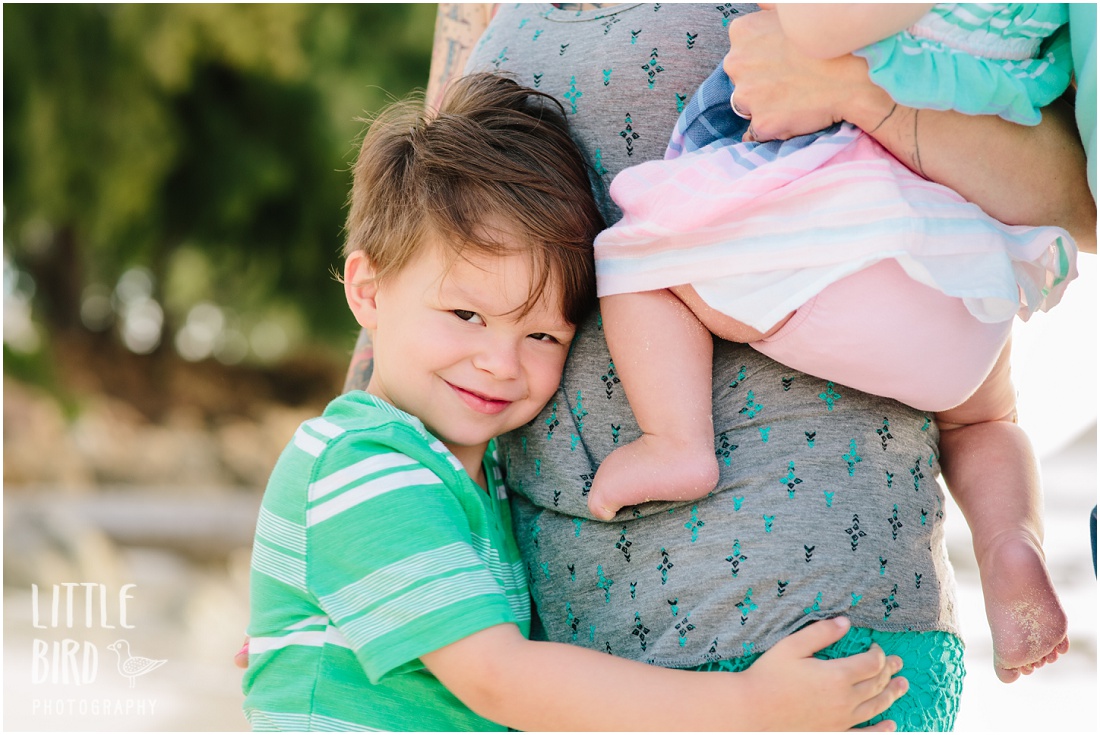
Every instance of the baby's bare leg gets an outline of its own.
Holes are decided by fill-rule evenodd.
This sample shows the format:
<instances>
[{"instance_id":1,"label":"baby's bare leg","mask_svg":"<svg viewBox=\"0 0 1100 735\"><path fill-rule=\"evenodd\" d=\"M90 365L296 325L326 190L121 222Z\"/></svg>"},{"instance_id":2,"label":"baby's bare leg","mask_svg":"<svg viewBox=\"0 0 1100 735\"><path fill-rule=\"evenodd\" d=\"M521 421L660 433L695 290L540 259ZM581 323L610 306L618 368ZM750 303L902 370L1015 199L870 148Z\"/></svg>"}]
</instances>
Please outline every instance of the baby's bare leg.
<instances>
[{"instance_id":1,"label":"baby's bare leg","mask_svg":"<svg viewBox=\"0 0 1100 735\"><path fill-rule=\"evenodd\" d=\"M712 336L681 300L667 290L605 296L600 302L604 333L620 379L643 436L611 453L599 467L589 495L588 506L595 516L608 521L619 508L652 500L686 500L705 496L718 482L712 415Z\"/></svg>"},{"instance_id":2,"label":"baby's bare leg","mask_svg":"<svg viewBox=\"0 0 1100 735\"><path fill-rule=\"evenodd\" d=\"M1009 372L1009 348L1007 344L991 373L976 393L959 407L937 414L941 435L942 465L945 479L971 530L993 642L995 671L1006 684L1054 660L1068 649L1067 620L1050 578L1043 553L1042 493L1037 463L1028 438L1015 421L1015 393Z\"/></svg>"}]
</instances>

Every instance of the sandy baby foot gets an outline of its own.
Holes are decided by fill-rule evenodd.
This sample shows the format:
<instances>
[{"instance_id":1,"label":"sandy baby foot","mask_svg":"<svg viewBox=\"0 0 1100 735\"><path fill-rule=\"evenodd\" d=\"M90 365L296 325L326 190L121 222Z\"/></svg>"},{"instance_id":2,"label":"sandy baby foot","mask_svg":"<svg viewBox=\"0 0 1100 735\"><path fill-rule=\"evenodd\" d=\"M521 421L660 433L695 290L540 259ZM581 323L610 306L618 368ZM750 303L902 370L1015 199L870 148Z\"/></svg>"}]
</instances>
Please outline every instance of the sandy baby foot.
<instances>
[{"instance_id":1,"label":"sandy baby foot","mask_svg":"<svg viewBox=\"0 0 1100 735\"><path fill-rule=\"evenodd\" d=\"M995 671L1001 681L1009 683L1055 660L1068 650L1067 618L1050 578L1042 550L1027 537L1010 535L986 554L980 570L987 615L992 633Z\"/></svg>"},{"instance_id":2,"label":"sandy baby foot","mask_svg":"<svg viewBox=\"0 0 1100 735\"><path fill-rule=\"evenodd\" d=\"M644 433L640 438L612 452L601 464L595 476L588 498L589 509L596 518L609 521L620 508L654 500L686 500L700 498L713 490L718 483L719 469L711 445L696 446L688 442L676 442Z\"/></svg>"}]
</instances>

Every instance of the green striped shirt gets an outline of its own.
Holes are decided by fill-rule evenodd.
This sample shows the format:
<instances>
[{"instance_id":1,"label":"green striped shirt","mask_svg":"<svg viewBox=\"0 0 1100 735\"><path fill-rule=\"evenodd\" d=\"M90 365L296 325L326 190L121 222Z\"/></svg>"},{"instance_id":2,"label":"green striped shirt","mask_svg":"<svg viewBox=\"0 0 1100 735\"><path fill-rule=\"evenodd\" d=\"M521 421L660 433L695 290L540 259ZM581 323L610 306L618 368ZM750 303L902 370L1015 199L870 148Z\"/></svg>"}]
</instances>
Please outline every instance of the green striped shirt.
<instances>
[{"instance_id":1,"label":"green striped shirt","mask_svg":"<svg viewBox=\"0 0 1100 735\"><path fill-rule=\"evenodd\" d=\"M514 540L503 482L492 442L484 460L489 493L478 487L442 443L427 432L419 420L366 393L357 390L334 400L320 417L302 423L274 469L261 505L253 550L251 578L250 664L244 678L245 712L254 730L504 730L470 711L421 665L420 657L498 623L516 623L527 636L530 623L528 586Z\"/></svg>"}]
</instances>

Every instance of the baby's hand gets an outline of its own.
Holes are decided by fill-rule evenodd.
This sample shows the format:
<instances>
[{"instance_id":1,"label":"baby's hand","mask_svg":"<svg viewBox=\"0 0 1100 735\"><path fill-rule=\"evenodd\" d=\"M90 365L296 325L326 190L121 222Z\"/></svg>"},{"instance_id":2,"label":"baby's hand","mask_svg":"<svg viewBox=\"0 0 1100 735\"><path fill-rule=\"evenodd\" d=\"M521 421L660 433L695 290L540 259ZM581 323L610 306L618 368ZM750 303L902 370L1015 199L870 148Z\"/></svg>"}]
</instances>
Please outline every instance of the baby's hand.
<instances>
[{"instance_id":1,"label":"baby's hand","mask_svg":"<svg viewBox=\"0 0 1100 735\"><path fill-rule=\"evenodd\" d=\"M883 712L908 690L908 680L894 676L903 666L898 656L887 656L876 643L865 653L828 661L816 659L813 654L840 639L850 629L850 622L844 617L814 623L782 640L760 657L744 674L752 701L759 703L758 709L769 730L846 730ZM896 725L891 721L883 721L866 730L893 731Z\"/></svg>"}]
</instances>

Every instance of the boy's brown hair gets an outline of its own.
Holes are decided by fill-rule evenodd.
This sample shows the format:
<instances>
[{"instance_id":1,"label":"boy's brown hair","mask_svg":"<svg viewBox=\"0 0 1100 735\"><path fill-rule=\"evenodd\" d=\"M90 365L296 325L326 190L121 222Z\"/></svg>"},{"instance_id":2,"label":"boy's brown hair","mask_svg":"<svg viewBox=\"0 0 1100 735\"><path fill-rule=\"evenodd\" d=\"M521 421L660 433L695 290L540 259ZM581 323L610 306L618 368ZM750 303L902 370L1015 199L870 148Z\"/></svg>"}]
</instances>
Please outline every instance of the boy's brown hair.
<instances>
[{"instance_id":1,"label":"boy's brown hair","mask_svg":"<svg viewBox=\"0 0 1100 735\"><path fill-rule=\"evenodd\" d=\"M548 287L560 290L564 317L578 325L593 307L596 299L592 243L605 224L591 192L588 166L569 133L563 106L552 97L493 74L475 74L453 81L437 111L427 111L415 99L396 104L375 118L363 141L356 164L346 227L345 256L360 249L367 255L379 282L400 270L418 252L426 237L451 247L458 258L469 248L484 254L509 254L515 251L500 236L523 244L531 259L534 275L532 292L523 310L529 310Z\"/></svg>"}]
</instances>

